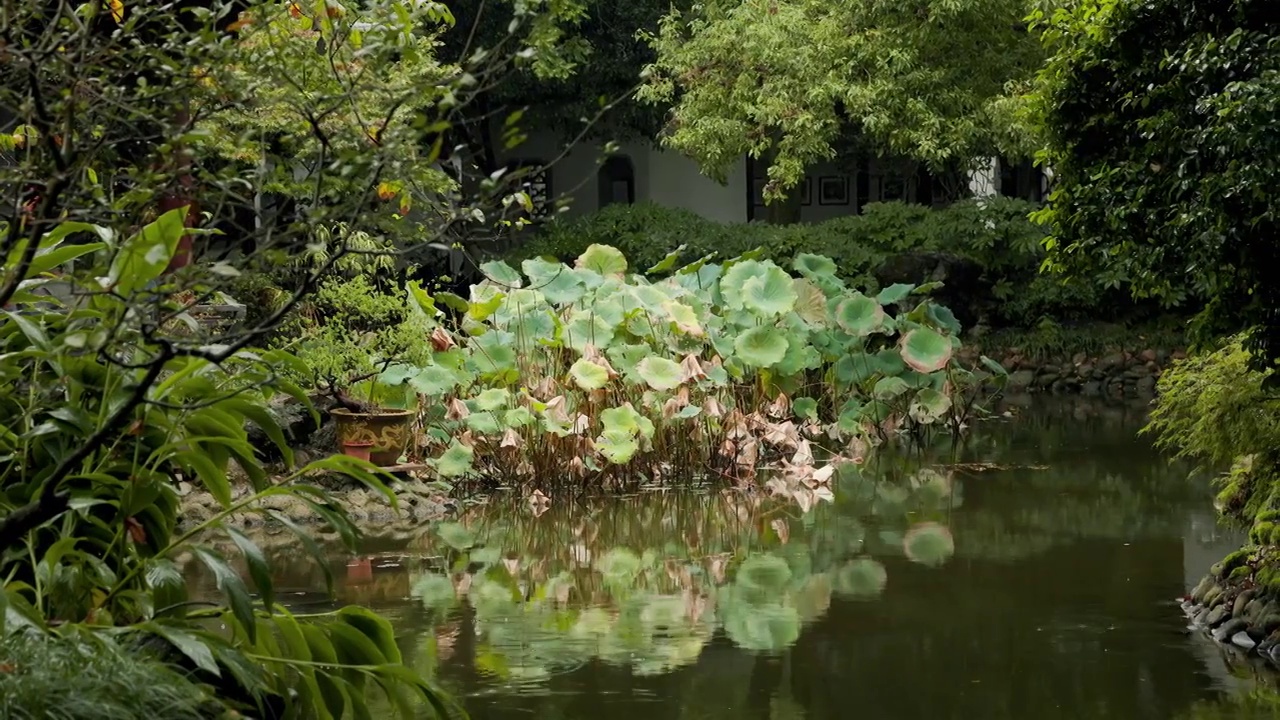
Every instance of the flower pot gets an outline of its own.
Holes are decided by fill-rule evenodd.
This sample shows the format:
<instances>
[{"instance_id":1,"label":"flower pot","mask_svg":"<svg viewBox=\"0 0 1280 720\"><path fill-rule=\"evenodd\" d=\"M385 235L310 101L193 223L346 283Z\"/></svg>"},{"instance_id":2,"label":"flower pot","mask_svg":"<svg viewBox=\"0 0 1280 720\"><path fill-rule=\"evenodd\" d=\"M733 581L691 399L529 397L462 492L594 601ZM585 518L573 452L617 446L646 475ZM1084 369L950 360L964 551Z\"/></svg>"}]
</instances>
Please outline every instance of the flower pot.
<instances>
[{"instance_id":1,"label":"flower pot","mask_svg":"<svg viewBox=\"0 0 1280 720\"><path fill-rule=\"evenodd\" d=\"M335 419L339 448L364 446L368 446L368 459L376 465L387 466L395 464L408 447L414 415L412 411L390 410L380 410L366 413L354 412L344 409L333 409L329 414Z\"/></svg>"},{"instance_id":2,"label":"flower pot","mask_svg":"<svg viewBox=\"0 0 1280 720\"><path fill-rule=\"evenodd\" d=\"M345 455L359 459L369 461L371 456L372 442L364 441L366 442L352 442L342 444L342 450Z\"/></svg>"}]
</instances>

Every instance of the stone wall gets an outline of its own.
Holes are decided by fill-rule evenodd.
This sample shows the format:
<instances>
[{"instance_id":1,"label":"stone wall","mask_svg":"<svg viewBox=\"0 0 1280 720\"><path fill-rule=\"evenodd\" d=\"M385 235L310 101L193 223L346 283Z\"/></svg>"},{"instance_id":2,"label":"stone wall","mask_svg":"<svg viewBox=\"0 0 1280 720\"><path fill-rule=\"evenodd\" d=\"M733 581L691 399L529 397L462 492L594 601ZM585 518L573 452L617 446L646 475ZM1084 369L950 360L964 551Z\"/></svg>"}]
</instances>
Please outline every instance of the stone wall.
<instances>
[{"instance_id":1,"label":"stone wall","mask_svg":"<svg viewBox=\"0 0 1280 720\"><path fill-rule=\"evenodd\" d=\"M1160 350L1147 348L1130 351L1118 351L1096 356L1080 353L1071 356L1044 360L1031 358L1014 349L993 355L1009 373L1007 391L1012 392L1045 392L1119 398L1123 397L1142 398L1154 396L1157 380L1171 361L1187 357L1184 350Z\"/></svg>"}]
</instances>

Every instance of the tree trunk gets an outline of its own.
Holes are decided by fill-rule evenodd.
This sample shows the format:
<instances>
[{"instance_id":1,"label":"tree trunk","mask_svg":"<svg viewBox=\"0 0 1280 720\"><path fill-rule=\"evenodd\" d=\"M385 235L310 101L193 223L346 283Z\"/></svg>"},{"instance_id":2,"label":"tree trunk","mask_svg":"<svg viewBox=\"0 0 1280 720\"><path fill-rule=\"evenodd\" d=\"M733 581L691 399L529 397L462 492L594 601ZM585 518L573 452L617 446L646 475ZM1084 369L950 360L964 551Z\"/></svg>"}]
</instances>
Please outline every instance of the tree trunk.
<instances>
[{"instance_id":1,"label":"tree trunk","mask_svg":"<svg viewBox=\"0 0 1280 720\"><path fill-rule=\"evenodd\" d=\"M778 200L766 201L765 214L766 223L778 225L787 225L800 223L802 202L801 195L802 185L798 185L788 190L785 198ZM771 149L765 156L766 166L772 166L777 150Z\"/></svg>"}]
</instances>

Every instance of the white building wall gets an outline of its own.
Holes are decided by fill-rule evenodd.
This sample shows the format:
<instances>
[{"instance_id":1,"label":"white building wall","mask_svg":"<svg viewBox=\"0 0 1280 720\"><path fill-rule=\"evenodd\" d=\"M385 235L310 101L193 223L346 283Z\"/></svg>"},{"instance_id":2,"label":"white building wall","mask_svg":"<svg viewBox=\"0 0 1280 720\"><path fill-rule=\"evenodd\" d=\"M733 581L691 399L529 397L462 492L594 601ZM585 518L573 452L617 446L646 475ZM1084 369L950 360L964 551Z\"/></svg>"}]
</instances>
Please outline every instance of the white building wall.
<instances>
[{"instance_id":1,"label":"white building wall","mask_svg":"<svg viewBox=\"0 0 1280 720\"><path fill-rule=\"evenodd\" d=\"M733 168L723 185L701 174L695 162L675 152L652 149L648 152L647 199L664 206L688 209L709 219L721 222L745 222L747 218L747 183L745 158Z\"/></svg>"}]
</instances>

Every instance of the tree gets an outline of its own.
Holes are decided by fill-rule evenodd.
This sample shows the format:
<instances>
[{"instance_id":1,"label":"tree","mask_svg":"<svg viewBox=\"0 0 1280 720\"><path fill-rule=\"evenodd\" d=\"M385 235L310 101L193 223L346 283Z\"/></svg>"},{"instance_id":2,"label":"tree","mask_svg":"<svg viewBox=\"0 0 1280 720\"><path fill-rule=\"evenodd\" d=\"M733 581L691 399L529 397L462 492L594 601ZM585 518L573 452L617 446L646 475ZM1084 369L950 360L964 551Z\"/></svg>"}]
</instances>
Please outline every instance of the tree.
<instances>
[{"instance_id":1,"label":"tree","mask_svg":"<svg viewBox=\"0 0 1280 720\"><path fill-rule=\"evenodd\" d=\"M878 153L909 156L940 172L1004 152L1018 154L1022 138L1007 107L1007 90L1030 79L1043 55L1020 21L1029 9L1026 0L960 0L909 3L880 0L712 0L685 14L673 12L650 39L658 54L642 97L651 101L674 103L665 144L695 159L709 175L720 178L745 155L768 160L767 198L780 199L800 181L809 165L832 157L843 133L852 132Z\"/></svg>"},{"instance_id":2,"label":"tree","mask_svg":"<svg viewBox=\"0 0 1280 720\"><path fill-rule=\"evenodd\" d=\"M1274 192L1280 173L1274 158L1280 153L1280 82L1280 27L1275 24L1274 4L1261 0L1084 0L1057 12L1038 15L1052 57L1040 75L1032 108L1044 126L1045 162L1055 169L1055 189L1041 218L1051 225L1050 260L1056 269L1073 276L1096 277L1113 286L1127 285L1137 297L1155 298L1171 305L1207 302L1193 327L1202 342L1245 329L1256 368L1269 368L1280 355L1280 286L1272 276L1280 251L1276 241L1280 204Z\"/></svg>"},{"instance_id":3,"label":"tree","mask_svg":"<svg viewBox=\"0 0 1280 720\"><path fill-rule=\"evenodd\" d=\"M266 718L368 716L366 692L378 687L406 718L420 702L447 713L438 691L405 667L387 621L359 607L302 619L276 604L269 569L254 542L223 523L232 513L256 512L273 517L315 553L315 544L291 520L262 506L265 498L288 495L334 527L350 547L358 536L341 505L306 479L314 471L345 474L393 500L382 475L363 462L337 457L294 469L286 431L270 412L269 402L286 394L307 405L306 393L283 379L305 363L286 352L254 351L335 267L354 254L386 253L386 224L401 213L382 199L384 183L403 182L423 220L421 244L437 243L456 225L504 213L521 202L493 182L478 199L431 162L451 116L467 99L469 68L433 59L430 39L449 31L451 16L440 2L365 2L358 13L328 2L127 2L9 2L0 13L0 106L11 116L0 139L0 416L0 632L74 650L122 643L134 655L180 668L206 689L211 716L232 708ZM228 325L206 315L230 279L281 263L299 266L280 306L244 325ZM189 530L179 530L178 480L202 486L223 506L220 515ZM192 602L174 560L188 551L212 570L225 604ZM237 250L219 261L173 262L193 236L207 242L226 237ZM259 598L222 555L201 540L206 532L225 532L239 549ZM285 461L275 477L248 432L252 426L270 440ZM292 198L290 213L270 213L261 200L272 191ZM229 472L234 463L245 471L248 486L238 496ZM384 247L355 243L359 228L380 234Z\"/></svg>"},{"instance_id":4,"label":"tree","mask_svg":"<svg viewBox=\"0 0 1280 720\"><path fill-rule=\"evenodd\" d=\"M554 53L541 54L542 64L531 65L493 85L473 106L476 111L461 127L476 157L495 168L499 142L488 133L490 120L526 107L526 124L552 130L568 141L586 132L613 138L636 137L652 139L660 132L663 108L633 101L644 68L654 60L654 52L641 33L656 31L660 20L673 5L668 1L646 0L622 3L605 0L581 0L572 25L563 27ZM517 19L513 9L491 0L472 0L451 6L460 26L475 29L467 34L457 33L446 37L441 52L442 57L459 58L478 48L495 49L511 41L512 22ZM676 7L690 4L681 0Z\"/></svg>"}]
</instances>

